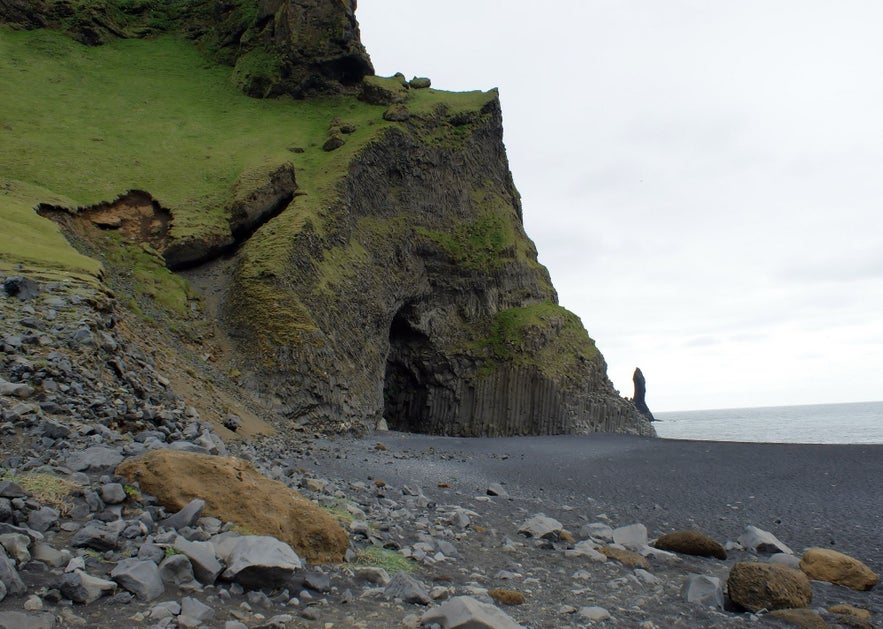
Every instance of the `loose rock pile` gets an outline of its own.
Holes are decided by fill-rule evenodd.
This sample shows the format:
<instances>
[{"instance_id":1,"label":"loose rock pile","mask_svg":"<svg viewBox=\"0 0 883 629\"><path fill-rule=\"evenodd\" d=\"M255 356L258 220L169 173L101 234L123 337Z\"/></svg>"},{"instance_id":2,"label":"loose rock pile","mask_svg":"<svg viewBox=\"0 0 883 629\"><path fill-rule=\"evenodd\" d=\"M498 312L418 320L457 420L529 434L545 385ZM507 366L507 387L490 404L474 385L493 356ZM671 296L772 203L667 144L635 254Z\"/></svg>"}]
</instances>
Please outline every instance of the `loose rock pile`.
<instances>
[{"instance_id":1,"label":"loose rock pile","mask_svg":"<svg viewBox=\"0 0 883 629\"><path fill-rule=\"evenodd\" d=\"M873 627L881 612L867 601L879 577L857 559L826 549L809 549L800 557L772 534L749 526L737 540L722 544L696 531L665 532L653 541L642 523L616 523L602 513L558 504L553 511L510 496L502 478L481 495L462 494L443 483L431 486L418 477L407 483L309 473L303 466L332 470L335 458L358 457L395 465L397 452L380 443L369 448L356 441L327 442L285 434L225 444L169 386L148 352L118 332L112 300L97 289L73 283L17 282L18 290L0 296L0 627L352 627L509 628L522 627L743 627L761 621L809 627Z\"/></svg>"}]
</instances>

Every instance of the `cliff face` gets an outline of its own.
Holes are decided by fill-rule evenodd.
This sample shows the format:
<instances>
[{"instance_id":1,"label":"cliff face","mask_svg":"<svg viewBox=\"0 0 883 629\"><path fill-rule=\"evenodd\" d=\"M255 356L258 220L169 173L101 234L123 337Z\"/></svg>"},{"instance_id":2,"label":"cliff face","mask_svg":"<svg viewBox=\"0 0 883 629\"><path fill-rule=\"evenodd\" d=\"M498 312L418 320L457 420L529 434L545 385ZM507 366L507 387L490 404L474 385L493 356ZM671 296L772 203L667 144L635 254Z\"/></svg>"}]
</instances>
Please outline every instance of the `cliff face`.
<instances>
[{"instance_id":1,"label":"cliff face","mask_svg":"<svg viewBox=\"0 0 883 629\"><path fill-rule=\"evenodd\" d=\"M576 316L559 306L546 269L538 263L534 246L522 229L520 200L509 171L502 138L502 118L496 92L471 96L469 103L421 110L419 103L400 103L408 118L385 130L353 158L328 207L304 219L297 233L261 230L243 246L227 303L226 322L237 333L249 384L278 397L287 416L340 428L370 428L381 418L401 430L468 436L586 432L608 430L649 434L653 431L630 404L617 396L607 378L605 363ZM284 251L272 273L256 274L252 262L274 248ZM302 213L297 197L285 212ZM299 322L296 335L285 323L286 319Z\"/></svg>"},{"instance_id":2,"label":"cliff face","mask_svg":"<svg viewBox=\"0 0 883 629\"><path fill-rule=\"evenodd\" d=\"M233 67L218 85L212 75L194 71L181 38L161 38L96 55L40 34L26 61L36 68L70 59L79 79L60 88L69 102L87 102L127 67L151 99L128 103L125 89L111 102L97 143L92 135L81 137L73 106L41 113L72 132L20 143L21 160L0 163L12 179L33 182L37 187L18 186L21 207L29 200L64 225L90 256L101 255L118 292L125 291L132 313L169 326L168 351L175 352L176 334L194 342L204 337L203 304L235 351L218 357L224 371L293 422L318 430L368 430L384 417L392 429L469 436L614 431L653 435L651 424L612 388L603 358L577 316L558 306L556 293L522 225L522 209L505 154L500 103L496 92L454 94L427 88L427 83L375 77L358 37L352 3L313 0L141 3L0 0L0 18L21 28L52 27L91 45L173 31L186 34L204 53ZM104 168L75 179L40 166L50 161L31 147L48 147L75 163ZM38 87L45 96L27 106L1 100L14 127L40 107L52 107L55 78ZM255 96L335 94L331 99L280 102L265 108L228 90L230 81ZM170 110L178 112L166 123L181 143L166 143L158 133L132 134L132 124L150 124ZM203 290L204 302L197 303L188 284L162 266L183 270ZM4 47L29 39L0 30ZM132 137L139 137L137 159L125 159ZM16 82L26 75L10 71L7 78Z\"/></svg>"}]
</instances>

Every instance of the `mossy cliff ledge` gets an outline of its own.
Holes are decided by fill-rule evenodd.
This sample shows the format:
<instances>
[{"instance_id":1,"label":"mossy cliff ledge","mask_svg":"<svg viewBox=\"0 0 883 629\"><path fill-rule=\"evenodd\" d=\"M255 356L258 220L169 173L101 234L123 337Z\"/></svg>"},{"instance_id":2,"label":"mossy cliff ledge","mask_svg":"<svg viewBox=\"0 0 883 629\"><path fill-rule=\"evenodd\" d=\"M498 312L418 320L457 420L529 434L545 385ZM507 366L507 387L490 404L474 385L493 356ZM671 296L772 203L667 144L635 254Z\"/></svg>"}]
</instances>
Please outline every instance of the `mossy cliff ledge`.
<instances>
[{"instance_id":1,"label":"mossy cliff ledge","mask_svg":"<svg viewBox=\"0 0 883 629\"><path fill-rule=\"evenodd\" d=\"M415 94L406 98L407 120L386 126L351 159L325 207L310 206L308 197L296 197L275 230L271 224L258 231L240 250L223 318L237 340L244 382L276 400L284 414L303 423L341 430L371 428L383 417L393 429L440 434L476 436L614 431L652 435L650 424L614 390L607 377L605 362L576 316L555 304L558 299L547 274L522 226L520 200L512 180L503 143L500 103L496 91L439 100L430 106ZM371 78L367 88L373 91L378 79Z\"/></svg>"}]
</instances>

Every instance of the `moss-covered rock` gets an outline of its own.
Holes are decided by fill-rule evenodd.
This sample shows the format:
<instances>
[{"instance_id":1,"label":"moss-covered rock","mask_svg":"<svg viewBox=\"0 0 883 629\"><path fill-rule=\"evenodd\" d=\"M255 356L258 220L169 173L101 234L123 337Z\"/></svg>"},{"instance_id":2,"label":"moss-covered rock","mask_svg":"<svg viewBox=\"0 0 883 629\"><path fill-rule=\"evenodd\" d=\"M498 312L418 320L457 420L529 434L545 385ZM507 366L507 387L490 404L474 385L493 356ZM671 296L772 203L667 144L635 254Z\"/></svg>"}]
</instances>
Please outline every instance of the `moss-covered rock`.
<instances>
[{"instance_id":1,"label":"moss-covered rock","mask_svg":"<svg viewBox=\"0 0 883 629\"><path fill-rule=\"evenodd\" d=\"M406 122L410 117L410 113L405 105L401 104L393 104L383 113L383 119L390 122Z\"/></svg>"},{"instance_id":2,"label":"moss-covered rock","mask_svg":"<svg viewBox=\"0 0 883 629\"><path fill-rule=\"evenodd\" d=\"M362 79L360 98L366 102L376 105L390 105L403 103L407 101L409 96L408 84L396 77L388 77L366 76Z\"/></svg>"},{"instance_id":3,"label":"moss-covered rock","mask_svg":"<svg viewBox=\"0 0 883 629\"><path fill-rule=\"evenodd\" d=\"M728 576L727 584L728 594L733 601L749 611L805 608L809 606L812 596L812 588L808 578L800 571L777 564L750 562L739 562L732 567Z\"/></svg>"},{"instance_id":4,"label":"moss-covered rock","mask_svg":"<svg viewBox=\"0 0 883 629\"><path fill-rule=\"evenodd\" d=\"M830 626L818 613L811 609L804 608L798 609L781 609L775 610L769 613L769 617L785 622L789 625L806 629L826 629Z\"/></svg>"},{"instance_id":5,"label":"moss-covered rock","mask_svg":"<svg viewBox=\"0 0 883 629\"><path fill-rule=\"evenodd\" d=\"M339 133L332 133L326 140L323 145L322 148L324 151L329 152L333 151L343 146L346 142L342 135Z\"/></svg>"},{"instance_id":6,"label":"moss-covered rock","mask_svg":"<svg viewBox=\"0 0 883 629\"><path fill-rule=\"evenodd\" d=\"M408 83L411 88L416 89L425 89L431 87L431 80L426 77L414 77Z\"/></svg>"}]
</instances>

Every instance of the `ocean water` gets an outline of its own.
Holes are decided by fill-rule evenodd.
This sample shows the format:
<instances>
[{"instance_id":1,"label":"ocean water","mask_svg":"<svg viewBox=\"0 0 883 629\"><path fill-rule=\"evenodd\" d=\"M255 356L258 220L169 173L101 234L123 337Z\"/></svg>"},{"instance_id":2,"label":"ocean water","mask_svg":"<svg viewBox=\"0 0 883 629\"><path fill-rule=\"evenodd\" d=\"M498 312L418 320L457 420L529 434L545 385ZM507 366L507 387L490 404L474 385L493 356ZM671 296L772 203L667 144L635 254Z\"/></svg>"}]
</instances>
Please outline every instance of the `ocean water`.
<instances>
[{"instance_id":1,"label":"ocean water","mask_svg":"<svg viewBox=\"0 0 883 629\"><path fill-rule=\"evenodd\" d=\"M867 444L883 444L883 401L855 403L770 407L653 413L658 421L654 423L658 436L664 438L698 440L782 443Z\"/></svg>"}]
</instances>

